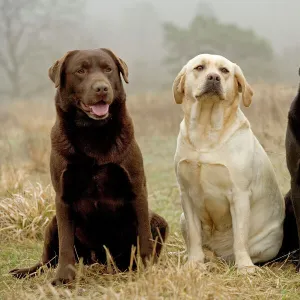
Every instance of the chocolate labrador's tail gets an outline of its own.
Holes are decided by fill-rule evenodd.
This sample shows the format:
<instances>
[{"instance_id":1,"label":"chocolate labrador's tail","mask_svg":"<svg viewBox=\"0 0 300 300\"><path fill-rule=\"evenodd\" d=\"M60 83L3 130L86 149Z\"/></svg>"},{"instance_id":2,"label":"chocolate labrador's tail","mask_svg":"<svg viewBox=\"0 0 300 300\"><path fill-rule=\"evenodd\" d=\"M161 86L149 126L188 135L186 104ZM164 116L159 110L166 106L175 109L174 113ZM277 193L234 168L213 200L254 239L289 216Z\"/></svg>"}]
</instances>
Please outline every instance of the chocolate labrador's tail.
<instances>
[{"instance_id":1,"label":"chocolate labrador's tail","mask_svg":"<svg viewBox=\"0 0 300 300\"><path fill-rule=\"evenodd\" d=\"M45 266L49 268L51 267L55 267L58 263L58 231L56 217L53 218L47 227L45 233L44 247L43 251L42 260L33 266L26 268L18 268L14 269L9 272L11 274L15 277L19 279L27 277L31 277L35 276L44 271L43 267Z\"/></svg>"}]
</instances>

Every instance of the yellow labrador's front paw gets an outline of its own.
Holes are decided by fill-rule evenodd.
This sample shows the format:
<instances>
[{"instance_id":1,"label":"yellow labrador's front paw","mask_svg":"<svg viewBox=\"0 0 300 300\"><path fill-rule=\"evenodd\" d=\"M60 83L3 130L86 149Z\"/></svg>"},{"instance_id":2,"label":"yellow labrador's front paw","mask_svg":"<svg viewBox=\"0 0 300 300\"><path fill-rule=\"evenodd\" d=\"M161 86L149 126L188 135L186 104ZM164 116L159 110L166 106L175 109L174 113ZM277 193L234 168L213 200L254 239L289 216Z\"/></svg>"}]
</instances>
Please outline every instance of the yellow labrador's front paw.
<instances>
[{"instance_id":1,"label":"yellow labrador's front paw","mask_svg":"<svg viewBox=\"0 0 300 300\"><path fill-rule=\"evenodd\" d=\"M190 254L188 254L188 262L197 262L204 263L205 256L204 253L199 253L199 254L197 253L196 255Z\"/></svg>"},{"instance_id":2,"label":"yellow labrador's front paw","mask_svg":"<svg viewBox=\"0 0 300 300\"><path fill-rule=\"evenodd\" d=\"M207 268L204 262L204 259L199 260L198 258L198 260L194 259L190 259L190 256L189 258L186 264L185 263L185 268L190 269L197 269L204 272Z\"/></svg>"},{"instance_id":3,"label":"yellow labrador's front paw","mask_svg":"<svg viewBox=\"0 0 300 300\"><path fill-rule=\"evenodd\" d=\"M260 269L257 266L253 265L249 265L245 266L239 266L238 269L238 274L244 275L258 273L256 272Z\"/></svg>"}]
</instances>

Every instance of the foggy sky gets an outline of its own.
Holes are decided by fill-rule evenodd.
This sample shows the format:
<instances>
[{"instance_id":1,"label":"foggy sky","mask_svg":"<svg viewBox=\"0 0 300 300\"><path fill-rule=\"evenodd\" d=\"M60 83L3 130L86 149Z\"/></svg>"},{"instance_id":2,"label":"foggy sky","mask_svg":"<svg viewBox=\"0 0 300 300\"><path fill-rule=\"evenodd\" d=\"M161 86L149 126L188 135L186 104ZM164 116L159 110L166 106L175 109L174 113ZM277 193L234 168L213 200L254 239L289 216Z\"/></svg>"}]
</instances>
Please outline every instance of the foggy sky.
<instances>
[{"instance_id":1,"label":"foggy sky","mask_svg":"<svg viewBox=\"0 0 300 300\"><path fill-rule=\"evenodd\" d=\"M300 45L300 0L215 0L208 1L214 10L216 15L222 22L235 23L244 28L252 28L260 35L270 40L276 52L280 52L286 47ZM197 4L201 1L195 0L151 0L150 2L154 5L162 21L171 21L182 26L186 26L195 15ZM120 17L124 8L130 6L136 2L140 2L144 0L112 0L108 1L90 0L87 3L87 13L97 19L116 19Z\"/></svg>"},{"instance_id":2,"label":"foggy sky","mask_svg":"<svg viewBox=\"0 0 300 300\"><path fill-rule=\"evenodd\" d=\"M4 4L1 11L3 15L0 21L0 93L1 99L15 97L27 96L37 90L44 92L49 86L47 71L50 65L57 59L63 56L65 52L74 49L84 49L104 47L112 49L127 63L130 71L130 84L128 88L135 92L149 90L168 88L181 66L170 66L165 63L167 58L172 55L169 45L165 42L163 23L169 21L176 26L187 27L197 14L210 15L211 9L217 19L223 23L235 24L240 27L254 30L257 34L271 43L276 53L272 57L272 76L265 76L263 72L254 66L247 71L255 75L253 80L272 80L281 82L298 81L298 69L300 62L300 0L114 0L92 0L54 1L50 0L38 1L25 0L25 2L0 0ZM235 61L243 67L249 67L246 61ZM252 53L252 58L260 60L258 53ZM269 66L265 65L264 69L268 70ZM221 42L226 44L226 38ZM25 71L27 75L23 77Z\"/></svg>"}]
</instances>

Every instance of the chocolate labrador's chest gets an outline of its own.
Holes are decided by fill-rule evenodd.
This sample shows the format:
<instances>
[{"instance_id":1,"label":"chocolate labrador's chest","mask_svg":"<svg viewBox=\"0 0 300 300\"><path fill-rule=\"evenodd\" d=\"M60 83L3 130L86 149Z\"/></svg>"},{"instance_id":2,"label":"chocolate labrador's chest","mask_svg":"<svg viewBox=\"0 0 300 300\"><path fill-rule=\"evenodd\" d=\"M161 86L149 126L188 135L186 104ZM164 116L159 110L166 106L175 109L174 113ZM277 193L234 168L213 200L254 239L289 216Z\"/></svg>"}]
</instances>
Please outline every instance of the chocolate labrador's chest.
<instances>
[{"instance_id":1,"label":"chocolate labrador's chest","mask_svg":"<svg viewBox=\"0 0 300 300\"><path fill-rule=\"evenodd\" d=\"M132 209L132 205L131 201L133 197L132 189L128 173L121 166L114 164L106 164L108 165L101 166L95 165L88 167L81 166L76 172L77 177L74 181L74 189L76 192L72 205L74 211L78 217L87 218L110 218L114 217L117 218L122 215L128 215Z\"/></svg>"}]
</instances>

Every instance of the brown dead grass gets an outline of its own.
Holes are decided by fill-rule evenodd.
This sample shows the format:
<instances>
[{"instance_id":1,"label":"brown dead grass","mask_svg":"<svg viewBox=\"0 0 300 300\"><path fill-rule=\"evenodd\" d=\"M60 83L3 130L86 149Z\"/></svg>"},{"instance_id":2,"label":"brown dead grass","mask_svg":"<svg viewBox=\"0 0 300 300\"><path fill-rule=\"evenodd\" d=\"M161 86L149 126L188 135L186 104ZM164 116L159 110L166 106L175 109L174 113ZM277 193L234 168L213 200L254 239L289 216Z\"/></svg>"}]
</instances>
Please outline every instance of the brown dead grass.
<instances>
[{"instance_id":1,"label":"brown dead grass","mask_svg":"<svg viewBox=\"0 0 300 300\"><path fill-rule=\"evenodd\" d=\"M22 193L13 194L8 197L1 198L0 205L0 235L3 239L6 238L17 240L27 238L42 239L45 228L50 221L55 211L53 200L54 194L50 186L43 187L38 182L34 185L29 183Z\"/></svg>"},{"instance_id":2,"label":"brown dead grass","mask_svg":"<svg viewBox=\"0 0 300 300\"><path fill-rule=\"evenodd\" d=\"M180 107L174 104L170 91L158 94L152 93L131 96L128 100L128 105L134 119L136 135L143 152L148 183L150 207L164 216L170 224L171 232L160 261L157 265L135 272L115 274L103 274L103 267L96 265L88 267L78 265L78 277L73 287L53 288L48 284L54 273L53 269L38 277L26 280L16 280L7 274L8 270L17 266L29 266L39 258L42 245L42 235L45 227L54 212L53 193L50 182L49 171L49 157L50 149L49 133L54 120L54 107L52 99L42 102L36 100L20 101L1 108L0 119L1 123L0 134L0 291L0 299L300 299L300 285L298 276L291 265L273 265L263 268L254 275L238 275L234 267L217 260L209 261L207 271L202 271L196 266L192 267L185 264L184 247L178 224L181 207L174 172L173 161L179 124L182 117ZM297 87L275 86L261 84L254 86L255 95L252 106L244 111L251 123L254 131L270 157L275 169L282 192L286 193L289 188L289 176L285 162L284 142L288 108L296 92Z\"/></svg>"}]
</instances>

